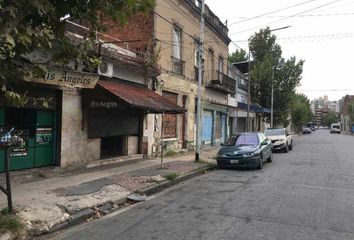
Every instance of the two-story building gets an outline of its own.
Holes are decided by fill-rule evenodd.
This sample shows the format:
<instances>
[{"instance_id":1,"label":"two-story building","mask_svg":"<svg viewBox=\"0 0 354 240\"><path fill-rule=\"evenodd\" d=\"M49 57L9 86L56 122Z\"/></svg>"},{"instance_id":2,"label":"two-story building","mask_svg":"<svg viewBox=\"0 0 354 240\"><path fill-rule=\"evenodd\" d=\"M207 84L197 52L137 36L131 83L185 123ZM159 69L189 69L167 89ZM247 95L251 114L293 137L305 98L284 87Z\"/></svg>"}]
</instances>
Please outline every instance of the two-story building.
<instances>
[{"instance_id":1,"label":"two-story building","mask_svg":"<svg viewBox=\"0 0 354 240\"><path fill-rule=\"evenodd\" d=\"M153 13L146 15L132 17L126 26L113 28L108 32L117 38L129 40L140 40L140 42L132 42L129 47L139 51L146 51L152 54L162 74L156 78L156 89L166 98L184 108L186 112L180 115L164 115L163 133L164 141L170 149L177 150L182 149L194 149L196 134L196 117L198 62L198 46L200 34L200 27L201 5L199 1L187 0L156 0ZM228 76L227 69L228 46L231 40L228 36L228 28L206 5L205 18L205 33L203 78L202 89L202 144L216 144L225 140L227 136L228 112L228 94L235 94L236 81ZM155 122L154 134L150 136L155 144L149 146L149 153L154 154L158 152L160 134L161 116L155 116L150 120Z\"/></svg>"}]
</instances>

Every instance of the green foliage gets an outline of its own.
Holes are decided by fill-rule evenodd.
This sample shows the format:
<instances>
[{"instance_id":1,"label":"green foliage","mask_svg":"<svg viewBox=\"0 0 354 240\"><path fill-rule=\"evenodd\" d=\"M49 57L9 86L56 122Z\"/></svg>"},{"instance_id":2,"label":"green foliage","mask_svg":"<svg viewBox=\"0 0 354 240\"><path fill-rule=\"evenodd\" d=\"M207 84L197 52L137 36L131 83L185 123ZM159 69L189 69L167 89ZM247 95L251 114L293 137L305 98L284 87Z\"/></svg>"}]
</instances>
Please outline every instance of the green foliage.
<instances>
[{"instance_id":1,"label":"green foliage","mask_svg":"<svg viewBox=\"0 0 354 240\"><path fill-rule=\"evenodd\" d=\"M0 234L8 231L15 235L17 238L21 238L25 233L25 230L24 225L20 218L17 215L13 214L9 214L7 211L7 209L3 209L1 212L0 217Z\"/></svg>"},{"instance_id":2,"label":"green foliage","mask_svg":"<svg viewBox=\"0 0 354 240\"><path fill-rule=\"evenodd\" d=\"M51 62L58 64L64 64L71 60L75 60L90 65L96 65L100 62L97 56L88 53L95 46L96 36L96 31L103 31L107 29L109 20L113 21L114 24L124 24L131 15L138 12L147 12L153 9L154 4L154 0L123 0L119 1L111 0L103 0L89 1L85 0L65 1L53 1L49 0L33 1L22 0L10 1L0 0L0 74L0 82L1 90L9 99L13 99L16 104L21 106L27 102L29 98L23 94L19 93L12 89L13 83L26 77L39 76L43 76L47 64ZM85 22L90 30L81 43L73 42L65 32L65 19L69 17L77 22ZM26 56L34 51L39 49L45 53L50 53L50 60L43 62L30 62ZM13 92L5 94L9 91Z\"/></svg>"},{"instance_id":3,"label":"green foliage","mask_svg":"<svg viewBox=\"0 0 354 240\"><path fill-rule=\"evenodd\" d=\"M352 102L348 104L347 107L348 114L351 122L354 123L354 102Z\"/></svg>"},{"instance_id":4,"label":"green foliage","mask_svg":"<svg viewBox=\"0 0 354 240\"><path fill-rule=\"evenodd\" d=\"M178 176L178 174L176 173L169 173L171 174L166 174L168 175L164 176L167 180L172 181L174 181Z\"/></svg>"},{"instance_id":5,"label":"green foliage","mask_svg":"<svg viewBox=\"0 0 354 240\"><path fill-rule=\"evenodd\" d=\"M171 149L170 149L166 152L165 156L174 156L178 154L175 150Z\"/></svg>"},{"instance_id":6,"label":"green foliage","mask_svg":"<svg viewBox=\"0 0 354 240\"><path fill-rule=\"evenodd\" d=\"M301 94L297 94L294 96L293 103L291 109L291 119L296 131L299 132L303 131L302 130L303 125L304 126L306 122L312 121L313 117L313 115L310 108L310 103L308 99L305 95Z\"/></svg>"},{"instance_id":7,"label":"green foliage","mask_svg":"<svg viewBox=\"0 0 354 240\"><path fill-rule=\"evenodd\" d=\"M286 126L288 125L288 119L296 87L300 85L301 76L302 74L304 61L302 60L298 61L294 56L288 59L283 59L281 47L276 42L276 36L272 34L270 28L265 28L254 34L250 39L250 48L253 59L251 66L251 87L252 101L259 104L264 107L269 108L271 107L271 91L272 83L274 86L274 102L273 106L274 112L274 124Z\"/></svg>"},{"instance_id":8,"label":"green foliage","mask_svg":"<svg viewBox=\"0 0 354 240\"><path fill-rule=\"evenodd\" d=\"M237 50L229 55L228 59L230 63L240 62L247 61L248 59L248 55L245 50L241 49L242 50L237 49Z\"/></svg>"},{"instance_id":9,"label":"green foliage","mask_svg":"<svg viewBox=\"0 0 354 240\"><path fill-rule=\"evenodd\" d=\"M338 123L338 117L336 113L331 111L328 114L323 117L323 121L322 119L324 125L330 127L332 123Z\"/></svg>"}]
</instances>

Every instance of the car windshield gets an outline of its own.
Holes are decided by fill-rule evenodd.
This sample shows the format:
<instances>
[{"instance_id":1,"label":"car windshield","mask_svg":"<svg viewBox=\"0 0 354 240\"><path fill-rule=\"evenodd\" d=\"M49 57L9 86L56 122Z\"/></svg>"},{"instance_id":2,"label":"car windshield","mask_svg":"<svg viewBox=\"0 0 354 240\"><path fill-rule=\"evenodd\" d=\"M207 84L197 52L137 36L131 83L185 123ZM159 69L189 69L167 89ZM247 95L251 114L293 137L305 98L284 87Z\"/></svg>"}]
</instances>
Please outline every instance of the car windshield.
<instances>
[{"instance_id":1,"label":"car windshield","mask_svg":"<svg viewBox=\"0 0 354 240\"><path fill-rule=\"evenodd\" d=\"M244 134L246 135L241 135L237 138L236 143L237 146L244 145L257 145L259 144L258 137L256 134Z\"/></svg>"},{"instance_id":2,"label":"car windshield","mask_svg":"<svg viewBox=\"0 0 354 240\"><path fill-rule=\"evenodd\" d=\"M332 125L332 128L340 129L340 126L338 125Z\"/></svg>"},{"instance_id":3,"label":"car windshield","mask_svg":"<svg viewBox=\"0 0 354 240\"><path fill-rule=\"evenodd\" d=\"M284 135L285 133L283 129L268 129L265 131L265 135L270 136L280 135Z\"/></svg>"}]
</instances>

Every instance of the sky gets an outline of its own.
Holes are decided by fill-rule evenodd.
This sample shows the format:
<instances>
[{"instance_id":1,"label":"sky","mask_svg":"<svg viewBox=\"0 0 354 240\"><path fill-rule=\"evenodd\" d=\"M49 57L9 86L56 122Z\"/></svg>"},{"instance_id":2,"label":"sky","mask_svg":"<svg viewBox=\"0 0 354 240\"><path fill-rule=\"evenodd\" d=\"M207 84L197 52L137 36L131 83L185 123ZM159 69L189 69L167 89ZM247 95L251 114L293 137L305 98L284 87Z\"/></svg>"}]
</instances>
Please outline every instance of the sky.
<instances>
[{"instance_id":1,"label":"sky","mask_svg":"<svg viewBox=\"0 0 354 240\"><path fill-rule=\"evenodd\" d=\"M274 29L290 26L289 28L272 32L277 36L277 43L282 47L283 57L288 58L294 56L305 61L303 69L301 84L297 91L306 95L311 100L326 95L333 101L338 100L347 94L354 95L354 59L354 0L269 0L265 1L259 0L204 0L210 8L224 23L227 19L229 31L229 36L234 43L230 43L229 48L231 52L237 49L235 45L248 51L247 41L254 33L267 26Z\"/></svg>"}]
</instances>

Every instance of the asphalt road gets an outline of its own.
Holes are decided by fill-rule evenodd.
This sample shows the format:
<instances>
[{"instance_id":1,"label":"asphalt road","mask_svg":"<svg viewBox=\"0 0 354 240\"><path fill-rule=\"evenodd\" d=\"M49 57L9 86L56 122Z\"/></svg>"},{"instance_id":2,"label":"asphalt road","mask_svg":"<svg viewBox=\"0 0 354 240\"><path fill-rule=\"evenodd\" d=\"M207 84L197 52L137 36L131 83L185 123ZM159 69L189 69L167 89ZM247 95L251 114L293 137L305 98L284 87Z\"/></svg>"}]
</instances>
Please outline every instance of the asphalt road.
<instances>
[{"instance_id":1,"label":"asphalt road","mask_svg":"<svg viewBox=\"0 0 354 240\"><path fill-rule=\"evenodd\" d=\"M295 138L294 150L287 153L275 153L273 163L265 165L262 171L218 170L202 176L170 189L150 200L121 213L111 215L96 221L73 228L57 236L56 239L130 239L164 239L168 240L193 239L213 239L268 240L272 239L287 240L299 240L354 239L354 136L344 135L332 135L326 130L320 130L310 135L306 135Z\"/></svg>"}]
</instances>

